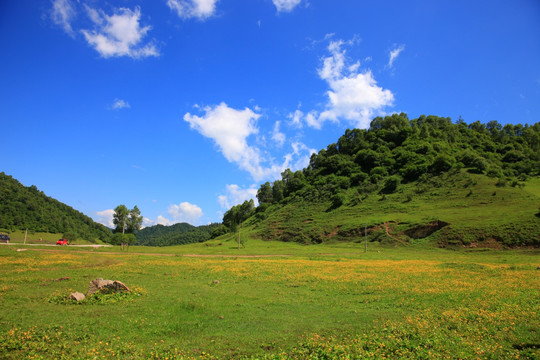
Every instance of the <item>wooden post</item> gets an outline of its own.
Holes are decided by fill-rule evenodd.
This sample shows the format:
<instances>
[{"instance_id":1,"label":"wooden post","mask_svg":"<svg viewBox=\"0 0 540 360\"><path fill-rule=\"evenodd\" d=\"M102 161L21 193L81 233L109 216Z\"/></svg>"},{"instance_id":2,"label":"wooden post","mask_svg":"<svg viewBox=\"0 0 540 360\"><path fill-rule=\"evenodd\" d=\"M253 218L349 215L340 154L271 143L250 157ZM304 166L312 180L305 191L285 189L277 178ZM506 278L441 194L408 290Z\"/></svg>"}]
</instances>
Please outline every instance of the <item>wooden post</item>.
<instances>
[{"instance_id":1,"label":"wooden post","mask_svg":"<svg viewBox=\"0 0 540 360\"><path fill-rule=\"evenodd\" d=\"M25 233L24 244L26 244L27 237L27 233L28 229L26 229Z\"/></svg>"}]
</instances>

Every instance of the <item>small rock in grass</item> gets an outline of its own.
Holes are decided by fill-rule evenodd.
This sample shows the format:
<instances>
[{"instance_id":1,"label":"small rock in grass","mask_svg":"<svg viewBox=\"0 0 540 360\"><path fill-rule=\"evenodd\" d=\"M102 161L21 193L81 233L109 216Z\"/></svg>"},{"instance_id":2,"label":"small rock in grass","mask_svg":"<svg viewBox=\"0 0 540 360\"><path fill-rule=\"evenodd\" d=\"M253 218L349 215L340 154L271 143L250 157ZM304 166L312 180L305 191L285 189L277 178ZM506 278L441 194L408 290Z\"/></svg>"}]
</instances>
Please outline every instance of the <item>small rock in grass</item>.
<instances>
[{"instance_id":1,"label":"small rock in grass","mask_svg":"<svg viewBox=\"0 0 540 360\"><path fill-rule=\"evenodd\" d=\"M132 292L126 285L119 281L105 280L99 278L94 280L90 281L89 285L89 289L87 293L87 297L99 291L118 292L123 291Z\"/></svg>"},{"instance_id":2,"label":"small rock in grass","mask_svg":"<svg viewBox=\"0 0 540 360\"><path fill-rule=\"evenodd\" d=\"M211 283L214 285L219 285L220 283L220 281L219 280L215 280Z\"/></svg>"},{"instance_id":3,"label":"small rock in grass","mask_svg":"<svg viewBox=\"0 0 540 360\"><path fill-rule=\"evenodd\" d=\"M79 292L74 292L69 295L68 299L76 300L77 302L81 301L85 299L85 295Z\"/></svg>"}]
</instances>

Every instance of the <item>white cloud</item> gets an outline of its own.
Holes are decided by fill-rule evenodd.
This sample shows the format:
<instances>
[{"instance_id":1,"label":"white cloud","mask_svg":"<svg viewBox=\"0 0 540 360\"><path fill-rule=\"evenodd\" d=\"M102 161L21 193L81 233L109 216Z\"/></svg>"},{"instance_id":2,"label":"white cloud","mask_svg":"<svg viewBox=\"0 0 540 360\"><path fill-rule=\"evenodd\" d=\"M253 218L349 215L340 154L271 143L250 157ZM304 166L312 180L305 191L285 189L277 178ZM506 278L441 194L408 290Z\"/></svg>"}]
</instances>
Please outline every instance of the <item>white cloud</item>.
<instances>
[{"instance_id":1,"label":"white cloud","mask_svg":"<svg viewBox=\"0 0 540 360\"><path fill-rule=\"evenodd\" d=\"M153 225L157 225L158 224L168 226L172 225L173 223L172 221L166 218L161 215L159 215L156 221L155 221Z\"/></svg>"},{"instance_id":2,"label":"white cloud","mask_svg":"<svg viewBox=\"0 0 540 360\"><path fill-rule=\"evenodd\" d=\"M188 202L183 202L177 205L175 204L169 206L168 211L169 218L160 215L154 220L147 218L143 218L143 223L144 227L159 225L169 226L178 223L184 222L189 223L196 226L200 225L200 220L204 214L202 210L198 205L192 204Z\"/></svg>"},{"instance_id":3,"label":"white cloud","mask_svg":"<svg viewBox=\"0 0 540 360\"><path fill-rule=\"evenodd\" d=\"M247 171L255 178L260 179L265 176L265 172L261 165L261 160L260 151L258 148L248 145L247 138L251 135L258 133L256 122L261 115L256 113L250 109L238 110L228 107L224 102L214 107L206 107L202 110L206 113L201 117L186 112L183 119L189 123L191 127L203 135L214 140L222 153L228 161L237 163L241 168Z\"/></svg>"},{"instance_id":4,"label":"white cloud","mask_svg":"<svg viewBox=\"0 0 540 360\"><path fill-rule=\"evenodd\" d=\"M305 144L298 142L292 144L293 152L286 156L288 165L287 168L289 168L293 171L300 170L307 167L309 164L310 159L312 154L317 152L315 149L307 147Z\"/></svg>"},{"instance_id":5,"label":"white cloud","mask_svg":"<svg viewBox=\"0 0 540 360\"><path fill-rule=\"evenodd\" d=\"M389 68L392 68L394 61L397 59L401 52L405 50L405 45L401 45L396 48L390 51L390 53L388 65Z\"/></svg>"},{"instance_id":6,"label":"white cloud","mask_svg":"<svg viewBox=\"0 0 540 360\"><path fill-rule=\"evenodd\" d=\"M247 200L252 199L257 203L256 195L258 189L255 184L248 188L242 188L235 184L226 185L226 194L218 196L218 200L221 207L226 210L230 209L232 206L240 204Z\"/></svg>"},{"instance_id":7,"label":"white cloud","mask_svg":"<svg viewBox=\"0 0 540 360\"><path fill-rule=\"evenodd\" d=\"M286 139L286 135L282 132L280 130L280 121L276 121L276 122L274 126L272 134L272 138L277 144L277 145L281 147L284 144Z\"/></svg>"},{"instance_id":8,"label":"white cloud","mask_svg":"<svg viewBox=\"0 0 540 360\"><path fill-rule=\"evenodd\" d=\"M326 81L330 89L327 93L328 99L325 110L318 114L312 110L306 117L306 121L310 126L320 129L326 120L337 122L341 119L347 120L355 126L362 128L368 127L371 120L377 113L382 113L384 107L392 105L394 96L390 90L386 90L378 86L371 71L359 72L360 62L349 65L346 53L342 48L343 44L351 45L352 41L346 42L339 40L330 42L328 49L331 55L323 59L323 65L318 71L320 78Z\"/></svg>"},{"instance_id":9,"label":"white cloud","mask_svg":"<svg viewBox=\"0 0 540 360\"><path fill-rule=\"evenodd\" d=\"M248 139L251 135L258 134L257 121L261 115L248 108L237 110L229 107L224 103L212 107L208 106L202 109L205 113L202 117L186 113L183 118L187 122L196 130L205 137L213 139L221 152L229 162L236 163L242 169L248 171L255 181L259 182L264 179L274 179L279 178L281 172L290 166L295 158L303 155L293 149L292 153L284 156L284 161L280 164L275 162L271 156L262 152L260 148L249 144ZM285 135L280 132L278 125L277 132L275 126L272 138L277 141L286 140ZM264 135L259 140L264 141Z\"/></svg>"},{"instance_id":10,"label":"white cloud","mask_svg":"<svg viewBox=\"0 0 540 360\"><path fill-rule=\"evenodd\" d=\"M274 5L276 6L278 12L289 12L293 10L296 6L300 4L302 0L272 0Z\"/></svg>"},{"instance_id":11,"label":"white cloud","mask_svg":"<svg viewBox=\"0 0 540 360\"><path fill-rule=\"evenodd\" d=\"M317 112L315 111L310 111L306 116L305 118L307 125L317 129L321 129L322 125L322 122L319 121L319 116Z\"/></svg>"},{"instance_id":12,"label":"white cloud","mask_svg":"<svg viewBox=\"0 0 540 360\"><path fill-rule=\"evenodd\" d=\"M194 204L187 202L183 202L177 205L175 204L169 206L168 212L172 219L172 222L175 223L186 222L192 224L198 224L200 218L204 215L202 209L198 206Z\"/></svg>"},{"instance_id":13,"label":"white cloud","mask_svg":"<svg viewBox=\"0 0 540 360\"><path fill-rule=\"evenodd\" d=\"M94 30L81 30L87 41L103 58L127 56L133 58L141 58L151 56L159 56L159 53L153 41L143 43L142 40L151 29L151 26L140 27L140 19L141 15L140 8L136 7L134 11L126 8L121 8L117 10L110 16L106 14L101 10L96 10L85 5L88 15L94 24Z\"/></svg>"},{"instance_id":14,"label":"white cloud","mask_svg":"<svg viewBox=\"0 0 540 360\"><path fill-rule=\"evenodd\" d=\"M179 17L187 19L188 18L197 18L201 20L206 19L210 17L215 13L217 0L168 0L167 4L170 9L176 11Z\"/></svg>"},{"instance_id":15,"label":"white cloud","mask_svg":"<svg viewBox=\"0 0 540 360\"><path fill-rule=\"evenodd\" d=\"M109 209L105 210L96 212L98 218L97 222L106 226L110 228L114 228L113 218L114 214L114 210L112 209Z\"/></svg>"},{"instance_id":16,"label":"white cloud","mask_svg":"<svg viewBox=\"0 0 540 360\"><path fill-rule=\"evenodd\" d=\"M296 127L300 127L302 126L302 122L301 120L304 114L303 113L301 110L297 109L294 113L290 113L288 116L289 120L290 118L291 120L290 124L296 126Z\"/></svg>"},{"instance_id":17,"label":"white cloud","mask_svg":"<svg viewBox=\"0 0 540 360\"><path fill-rule=\"evenodd\" d=\"M127 108L131 108L130 104L128 102L121 99L115 99L113 104L111 107L116 110Z\"/></svg>"},{"instance_id":18,"label":"white cloud","mask_svg":"<svg viewBox=\"0 0 540 360\"><path fill-rule=\"evenodd\" d=\"M172 221L166 218L161 215L159 215L156 220L154 220L147 218L143 218L143 224L142 228L156 225L160 225L169 226L174 224Z\"/></svg>"},{"instance_id":19,"label":"white cloud","mask_svg":"<svg viewBox=\"0 0 540 360\"><path fill-rule=\"evenodd\" d=\"M62 27L66 33L72 37L74 37L74 32L71 25L72 21L76 17L76 13L75 9L70 0L52 0L52 10L51 17L54 23Z\"/></svg>"}]
</instances>

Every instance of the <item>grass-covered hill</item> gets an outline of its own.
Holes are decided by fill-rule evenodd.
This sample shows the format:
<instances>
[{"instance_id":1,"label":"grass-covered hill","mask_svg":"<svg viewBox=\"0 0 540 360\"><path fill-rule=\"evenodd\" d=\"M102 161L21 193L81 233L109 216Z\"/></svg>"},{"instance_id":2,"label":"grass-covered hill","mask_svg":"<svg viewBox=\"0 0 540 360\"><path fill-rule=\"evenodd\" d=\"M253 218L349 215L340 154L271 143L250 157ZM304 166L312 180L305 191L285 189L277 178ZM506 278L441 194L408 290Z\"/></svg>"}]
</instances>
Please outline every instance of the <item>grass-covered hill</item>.
<instances>
[{"instance_id":1,"label":"grass-covered hill","mask_svg":"<svg viewBox=\"0 0 540 360\"><path fill-rule=\"evenodd\" d=\"M169 226L156 225L142 229L136 235L138 245L159 246L180 245L198 242L203 242L210 239L214 230L220 226L220 224L213 224L196 227L187 223L180 223Z\"/></svg>"},{"instance_id":2,"label":"grass-covered hill","mask_svg":"<svg viewBox=\"0 0 540 360\"><path fill-rule=\"evenodd\" d=\"M27 229L32 232L39 232L60 234L71 233L81 238L91 241L108 239L111 233L110 229L95 222L89 217L65 204L47 196L35 186L26 187L12 177L0 171L0 229L8 232Z\"/></svg>"},{"instance_id":3,"label":"grass-covered hill","mask_svg":"<svg viewBox=\"0 0 540 360\"><path fill-rule=\"evenodd\" d=\"M404 113L375 118L367 130L355 129L346 131L337 142L313 155L307 168L294 172L287 170L281 174L283 179L261 185L257 197L260 205L256 208L249 202L231 208L224 216L224 225L233 230L242 222L244 235L270 240L294 241L308 244L342 240L360 241L367 227L368 240L394 244L405 244L428 241L443 245L490 246L540 246L540 123L533 125L501 125L497 122L467 124L461 120L453 124L449 118L423 116L410 121Z\"/></svg>"}]
</instances>

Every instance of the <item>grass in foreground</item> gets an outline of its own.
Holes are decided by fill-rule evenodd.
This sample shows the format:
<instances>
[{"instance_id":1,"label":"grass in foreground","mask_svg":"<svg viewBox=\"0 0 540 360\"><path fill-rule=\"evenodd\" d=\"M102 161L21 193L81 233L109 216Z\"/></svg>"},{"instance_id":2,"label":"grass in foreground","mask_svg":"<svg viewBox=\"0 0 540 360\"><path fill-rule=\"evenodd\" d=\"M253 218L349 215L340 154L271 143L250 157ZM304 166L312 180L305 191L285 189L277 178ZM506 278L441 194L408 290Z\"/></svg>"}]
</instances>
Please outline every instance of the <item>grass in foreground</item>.
<instances>
[{"instance_id":1,"label":"grass in foreground","mask_svg":"<svg viewBox=\"0 0 540 360\"><path fill-rule=\"evenodd\" d=\"M383 248L363 254L361 246L340 255L321 255L337 252L330 246L304 247L286 245L282 253L294 251L295 256L272 258L195 258L176 256L162 257L137 254L114 254L71 252L48 253L33 251L17 252L9 248L0 248L0 357L9 359L30 358L57 359L131 358L203 358L333 359L344 358L540 358L540 289L538 252L462 251ZM75 304L53 301L60 295L75 291L86 292L89 281L98 277L119 280L138 289L141 296L110 301ZM267 243L254 240L247 246L262 249ZM190 247L193 253L201 244ZM70 279L55 282L64 276ZM274 254L280 243L275 243Z\"/></svg>"}]
</instances>

